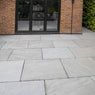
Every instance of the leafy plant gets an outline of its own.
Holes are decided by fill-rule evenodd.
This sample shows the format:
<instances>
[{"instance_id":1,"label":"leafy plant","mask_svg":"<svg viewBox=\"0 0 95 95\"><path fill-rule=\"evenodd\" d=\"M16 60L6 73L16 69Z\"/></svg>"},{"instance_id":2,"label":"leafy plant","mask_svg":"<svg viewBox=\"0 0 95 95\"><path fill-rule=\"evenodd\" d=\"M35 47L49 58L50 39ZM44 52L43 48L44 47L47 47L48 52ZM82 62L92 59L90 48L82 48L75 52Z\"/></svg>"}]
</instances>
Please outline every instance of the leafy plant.
<instances>
[{"instance_id":1,"label":"leafy plant","mask_svg":"<svg viewBox=\"0 0 95 95\"><path fill-rule=\"evenodd\" d=\"M90 29L95 32L95 0L84 0L84 7L83 20L83 26L88 27L86 28Z\"/></svg>"}]
</instances>

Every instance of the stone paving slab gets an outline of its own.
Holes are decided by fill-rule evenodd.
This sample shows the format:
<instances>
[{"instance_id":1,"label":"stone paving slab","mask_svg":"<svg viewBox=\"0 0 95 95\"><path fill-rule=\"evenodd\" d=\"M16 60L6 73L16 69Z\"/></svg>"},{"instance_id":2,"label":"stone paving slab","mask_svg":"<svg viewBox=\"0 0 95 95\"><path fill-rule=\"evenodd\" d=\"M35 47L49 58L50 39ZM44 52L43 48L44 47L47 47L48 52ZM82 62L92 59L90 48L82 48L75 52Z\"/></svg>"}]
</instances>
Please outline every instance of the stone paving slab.
<instances>
[{"instance_id":1,"label":"stone paving slab","mask_svg":"<svg viewBox=\"0 0 95 95\"><path fill-rule=\"evenodd\" d=\"M95 56L94 58L91 59L95 60Z\"/></svg>"},{"instance_id":2,"label":"stone paving slab","mask_svg":"<svg viewBox=\"0 0 95 95\"><path fill-rule=\"evenodd\" d=\"M0 95L95 95L95 43L95 32L92 32L86 29L83 30L83 34L76 34L78 35L72 34L55 34L49 35L51 34L43 35L0 35L0 86ZM35 81L38 80L40 81Z\"/></svg>"},{"instance_id":3,"label":"stone paving slab","mask_svg":"<svg viewBox=\"0 0 95 95\"><path fill-rule=\"evenodd\" d=\"M95 39L95 32L86 32L88 33L84 33L79 37L82 39Z\"/></svg>"},{"instance_id":4,"label":"stone paving slab","mask_svg":"<svg viewBox=\"0 0 95 95\"><path fill-rule=\"evenodd\" d=\"M8 60L9 57L12 52L12 50L10 49L2 49L4 50L0 50L0 60Z\"/></svg>"},{"instance_id":5,"label":"stone paving slab","mask_svg":"<svg viewBox=\"0 0 95 95\"><path fill-rule=\"evenodd\" d=\"M0 50L6 42L1 40L0 41Z\"/></svg>"},{"instance_id":6,"label":"stone paving slab","mask_svg":"<svg viewBox=\"0 0 95 95\"><path fill-rule=\"evenodd\" d=\"M74 35L70 34L60 34L60 36L62 39L63 40L79 40L80 39L80 35L76 35L72 34Z\"/></svg>"},{"instance_id":7,"label":"stone paving slab","mask_svg":"<svg viewBox=\"0 0 95 95\"><path fill-rule=\"evenodd\" d=\"M7 83L0 83L0 95L45 95L44 84L44 82L42 81L34 81L32 82L21 82Z\"/></svg>"},{"instance_id":8,"label":"stone paving slab","mask_svg":"<svg viewBox=\"0 0 95 95\"><path fill-rule=\"evenodd\" d=\"M90 40L86 39L82 39L80 40L75 40L74 42L80 47L95 47L95 39L88 39Z\"/></svg>"},{"instance_id":9,"label":"stone paving slab","mask_svg":"<svg viewBox=\"0 0 95 95\"><path fill-rule=\"evenodd\" d=\"M7 41L18 41L20 36L18 35L3 35L1 36L0 34L0 40Z\"/></svg>"},{"instance_id":10,"label":"stone paving slab","mask_svg":"<svg viewBox=\"0 0 95 95\"><path fill-rule=\"evenodd\" d=\"M65 40L61 41L53 41L53 43L56 49L57 48L63 48L66 47L64 48L69 47L79 47L74 41L68 40Z\"/></svg>"},{"instance_id":11,"label":"stone paving slab","mask_svg":"<svg viewBox=\"0 0 95 95\"><path fill-rule=\"evenodd\" d=\"M65 58L74 58L74 56L71 51L67 48L45 48L47 49L42 49L43 53L43 58L46 59L52 59Z\"/></svg>"},{"instance_id":12,"label":"stone paving slab","mask_svg":"<svg viewBox=\"0 0 95 95\"><path fill-rule=\"evenodd\" d=\"M41 49L16 49L16 51L15 49L9 59L10 60L25 60L38 59L42 59L42 56Z\"/></svg>"},{"instance_id":13,"label":"stone paving slab","mask_svg":"<svg viewBox=\"0 0 95 95\"><path fill-rule=\"evenodd\" d=\"M81 59L77 58L79 59L63 59L62 62L65 68L66 72L67 72L69 77L78 77L85 76L83 77L87 76L91 76L95 75L95 61L89 58L79 58Z\"/></svg>"},{"instance_id":14,"label":"stone paving slab","mask_svg":"<svg viewBox=\"0 0 95 95\"><path fill-rule=\"evenodd\" d=\"M66 74L64 70L60 61L61 60L29 60L31 61L26 61L24 67L23 73L22 76L22 80L35 80L46 79L50 79L63 78L67 78Z\"/></svg>"},{"instance_id":15,"label":"stone paving slab","mask_svg":"<svg viewBox=\"0 0 95 95\"><path fill-rule=\"evenodd\" d=\"M53 41L57 40L61 40L63 39L59 36L60 34L59 35L55 34L51 34L53 35L41 35L41 40L44 41Z\"/></svg>"},{"instance_id":16,"label":"stone paving slab","mask_svg":"<svg viewBox=\"0 0 95 95\"><path fill-rule=\"evenodd\" d=\"M20 81L20 78L21 74L24 61L0 61L0 82L13 81ZM0 94L0 95L4 95L2 94ZM1 91L1 87L0 89Z\"/></svg>"},{"instance_id":17,"label":"stone paving slab","mask_svg":"<svg viewBox=\"0 0 95 95\"><path fill-rule=\"evenodd\" d=\"M30 41L29 44L29 48L53 48L54 46L52 42L50 41Z\"/></svg>"},{"instance_id":18,"label":"stone paving slab","mask_svg":"<svg viewBox=\"0 0 95 95\"><path fill-rule=\"evenodd\" d=\"M6 43L2 48L3 49L23 49L28 47L28 41L10 41Z\"/></svg>"},{"instance_id":19,"label":"stone paving slab","mask_svg":"<svg viewBox=\"0 0 95 95\"><path fill-rule=\"evenodd\" d=\"M95 83L95 76L92 76L91 78Z\"/></svg>"},{"instance_id":20,"label":"stone paving slab","mask_svg":"<svg viewBox=\"0 0 95 95\"><path fill-rule=\"evenodd\" d=\"M69 48L72 52L77 58L82 58L95 57L95 47L85 47L83 48Z\"/></svg>"},{"instance_id":21,"label":"stone paving slab","mask_svg":"<svg viewBox=\"0 0 95 95\"><path fill-rule=\"evenodd\" d=\"M91 80L93 79L87 78L78 78L74 79L69 79L55 80L47 80L46 83L47 95L95 95L95 82L93 81Z\"/></svg>"},{"instance_id":22,"label":"stone paving slab","mask_svg":"<svg viewBox=\"0 0 95 95\"><path fill-rule=\"evenodd\" d=\"M41 40L41 36L39 35L20 35L20 40L24 41L23 40L33 41L37 41Z\"/></svg>"}]
</instances>

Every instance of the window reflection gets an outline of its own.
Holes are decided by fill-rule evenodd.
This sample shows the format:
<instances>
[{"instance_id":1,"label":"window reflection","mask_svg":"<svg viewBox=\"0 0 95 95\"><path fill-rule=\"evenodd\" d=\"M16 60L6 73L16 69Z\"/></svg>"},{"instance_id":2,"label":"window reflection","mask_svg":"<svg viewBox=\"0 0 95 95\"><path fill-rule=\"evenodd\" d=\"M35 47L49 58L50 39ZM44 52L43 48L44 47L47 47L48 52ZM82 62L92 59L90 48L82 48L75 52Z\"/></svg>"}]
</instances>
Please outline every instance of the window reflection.
<instances>
[{"instance_id":1,"label":"window reflection","mask_svg":"<svg viewBox=\"0 0 95 95\"><path fill-rule=\"evenodd\" d=\"M57 31L58 29L57 30L58 26L58 0L48 0L47 3L47 31Z\"/></svg>"}]
</instances>

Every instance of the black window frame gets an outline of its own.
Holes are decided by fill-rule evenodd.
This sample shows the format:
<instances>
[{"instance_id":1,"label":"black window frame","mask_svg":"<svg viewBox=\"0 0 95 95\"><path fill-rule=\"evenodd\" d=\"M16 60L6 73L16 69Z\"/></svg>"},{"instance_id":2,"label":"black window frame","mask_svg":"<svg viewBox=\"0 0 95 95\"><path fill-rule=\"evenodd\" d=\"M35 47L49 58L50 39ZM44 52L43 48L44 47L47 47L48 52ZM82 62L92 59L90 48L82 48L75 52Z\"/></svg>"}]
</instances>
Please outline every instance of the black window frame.
<instances>
[{"instance_id":1,"label":"black window frame","mask_svg":"<svg viewBox=\"0 0 95 95\"><path fill-rule=\"evenodd\" d=\"M29 19L29 31L18 31L18 14L17 16L18 8L18 1L20 0L16 0L16 6L15 19L15 33L18 34L54 34L52 33L57 34L60 32L60 20L61 16L60 18L61 12L61 0L57 1L59 2L58 5L58 20L57 31L48 31L46 30L47 22L46 13L47 15L47 0L44 0L45 4L44 8L45 6L45 12L44 15L45 13L44 24L44 30L42 31L36 31L38 30L34 31L32 29L32 24L33 18L32 17L33 7L32 2L34 0L30 0L30 5L31 3L30 8L31 11L32 10L31 12L30 10L30 16L31 15ZM36 20L36 19L35 18L35 20ZM37 18L37 20L38 20L38 19Z\"/></svg>"}]
</instances>

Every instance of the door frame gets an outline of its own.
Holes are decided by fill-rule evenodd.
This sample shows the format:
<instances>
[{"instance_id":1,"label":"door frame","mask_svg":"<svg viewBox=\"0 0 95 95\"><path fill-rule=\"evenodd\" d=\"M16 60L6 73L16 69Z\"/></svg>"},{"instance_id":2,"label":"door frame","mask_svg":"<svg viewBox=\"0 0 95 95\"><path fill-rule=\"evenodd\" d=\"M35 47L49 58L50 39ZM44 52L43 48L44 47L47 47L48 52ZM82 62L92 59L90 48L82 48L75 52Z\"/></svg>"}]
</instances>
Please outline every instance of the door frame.
<instances>
[{"instance_id":1,"label":"door frame","mask_svg":"<svg viewBox=\"0 0 95 95\"><path fill-rule=\"evenodd\" d=\"M58 20L57 31L47 31L46 28L47 23L46 16L47 10L46 12L47 8L47 0L43 1L45 2L45 7L44 5L45 9L45 13L44 24L44 30L42 31L33 31L32 28L32 18L33 20L32 15L32 11L30 11L29 24L29 31L18 31L18 13L17 15L18 9L18 0L16 0L16 7L15 20L15 33L18 34L26 34L24 35L29 34L56 34L60 33L60 27L61 13L61 0L57 1L59 2L58 5ZM34 0L30 0L30 10L33 10L32 3L33 5L32 1Z\"/></svg>"}]
</instances>

